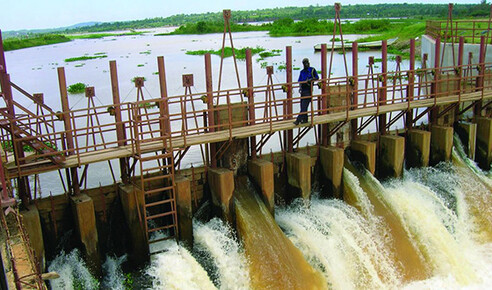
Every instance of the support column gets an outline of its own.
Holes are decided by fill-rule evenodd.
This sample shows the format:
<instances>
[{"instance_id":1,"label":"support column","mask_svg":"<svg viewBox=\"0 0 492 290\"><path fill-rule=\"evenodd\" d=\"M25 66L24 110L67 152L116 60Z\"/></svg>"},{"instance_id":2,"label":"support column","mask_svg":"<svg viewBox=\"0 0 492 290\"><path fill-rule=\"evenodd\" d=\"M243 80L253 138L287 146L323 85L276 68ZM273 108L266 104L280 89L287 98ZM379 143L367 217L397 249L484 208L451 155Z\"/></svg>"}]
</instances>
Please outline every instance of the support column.
<instances>
[{"instance_id":1,"label":"support column","mask_svg":"<svg viewBox=\"0 0 492 290\"><path fill-rule=\"evenodd\" d=\"M410 39L410 56L409 65L408 84L406 92L407 96L407 101L409 102L413 101L414 96L415 80L415 39ZM413 109L409 109L406 114L406 123L405 125L407 130L412 128L413 124Z\"/></svg>"},{"instance_id":2,"label":"support column","mask_svg":"<svg viewBox=\"0 0 492 290\"><path fill-rule=\"evenodd\" d=\"M403 166L405 154L405 138L403 137L391 135L385 135L381 136L380 143L380 147L378 159L379 163L378 174L380 178L394 178L401 177L403 173Z\"/></svg>"},{"instance_id":3,"label":"support column","mask_svg":"<svg viewBox=\"0 0 492 290\"><path fill-rule=\"evenodd\" d=\"M292 186L300 189L300 197L306 200L310 200L311 190L311 156L301 153L290 153L286 155L287 167L288 183Z\"/></svg>"},{"instance_id":4,"label":"support column","mask_svg":"<svg viewBox=\"0 0 492 290\"><path fill-rule=\"evenodd\" d=\"M71 197L71 205L75 223L78 234L89 266L93 271L93 273L97 274L101 273L101 263L99 255L98 238L94 206L93 200L86 194L79 194L79 195Z\"/></svg>"},{"instance_id":5,"label":"support column","mask_svg":"<svg viewBox=\"0 0 492 290\"><path fill-rule=\"evenodd\" d=\"M131 242L131 249L129 255L129 260L136 265L142 265L148 260L149 252L143 221L144 215L144 195L143 191L139 190L133 185L120 184L119 187L119 194L126 222L130 230Z\"/></svg>"},{"instance_id":6,"label":"support column","mask_svg":"<svg viewBox=\"0 0 492 290\"><path fill-rule=\"evenodd\" d=\"M191 187L191 183L189 179L180 175L175 176L176 192L176 202L178 218L179 240L183 242L188 249L193 249L193 227L192 223L193 215L192 202Z\"/></svg>"},{"instance_id":7,"label":"support column","mask_svg":"<svg viewBox=\"0 0 492 290\"><path fill-rule=\"evenodd\" d=\"M477 143L475 160L482 169L486 170L490 170L490 165L492 161L492 118L485 118L481 117L477 119Z\"/></svg>"},{"instance_id":8,"label":"support column","mask_svg":"<svg viewBox=\"0 0 492 290\"><path fill-rule=\"evenodd\" d=\"M287 91L286 95L287 103L287 119L293 119L293 103L292 96L293 98L292 87L292 47L287 45L286 50L286 73ZM285 147L288 153L293 153L293 130L286 130L285 133L284 138L286 141Z\"/></svg>"},{"instance_id":9,"label":"support column","mask_svg":"<svg viewBox=\"0 0 492 290\"><path fill-rule=\"evenodd\" d=\"M223 168L213 168L208 170L208 180L212 196L212 200L213 204L221 210L222 219L228 222L232 225L234 224L234 212L233 193L235 188L234 183L234 176L233 171Z\"/></svg>"},{"instance_id":10,"label":"support column","mask_svg":"<svg viewBox=\"0 0 492 290\"><path fill-rule=\"evenodd\" d=\"M386 104L387 98L386 93L387 95L387 41L383 39L382 44L382 65L381 63L382 69L381 73L382 79L381 88L378 89L378 95L379 105L383 105ZM379 128L378 128L381 135L387 134L386 133L387 118L386 120L387 114L385 113L379 115Z\"/></svg>"},{"instance_id":11,"label":"support column","mask_svg":"<svg viewBox=\"0 0 492 290\"><path fill-rule=\"evenodd\" d=\"M442 161L447 161L451 160L452 149L453 143L453 127L436 126L432 126L431 133L431 141L430 162L431 167Z\"/></svg>"},{"instance_id":12,"label":"support column","mask_svg":"<svg viewBox=\"0 0 492 290\"><path fill-rule=\"evenodd\" d=\"M470 159L474 160L475 158L476 143L477 133L477 124L473 123L465 122L458 122L455 129L463 145L464 149L465 152Z\"/></svg>"},{"instance_id":13,"label":"support column","mask_svg":"<svg viewBox=\"0 0 492 290\"><path fill-rule=\"evenodd\" d=\"M39 263L41 273L44 272L45 262L45 250L41 222L38 209L35 205L29 205L26 209L20 212L22 216L23 225L29 237L30 243L34 251L36 257Z\"/></svg>"},{"instance_id":14,"label":"support column","mask_svg":"<svg viewBox=\"0 0 492 290\"><path fill-rule=\"evenodd\" d=\"M274 180L273 163L262 159L258 159L254 160L250 160L248 163L248 171L257 185L260 187L262 195L263 200L273 217L274 215L274 208L275 204L274 195Z\"/></svg>"},{"instance_id":15,"label":"support column","mask_svg":"<svg viewBox=\"0 0 492 290\"><path fill-rule=\"evenodd\" d=\"M216 131L215 125L215 121L214 116L215 116L213 100L213 88L212 77L211 56L208 52L205 56L205 71L206 83L207 97L208 131L212 132ZM213 169L217 167L216 150L216 143L209 143L210 153L210 165Z\"/></svg>"},{"instance_id":16,"label":"support column","mask_svg":"<svg viewBox=\"0 0 492 290\"><path fill-rule=\"evenodd\" d=\"M68 97L66 79L65 72L63 67L59 67L58 70L59 86L61 98L63 114L63 118L64 124L67 148L69 150L68 155L73 155L74 153L72 150L75 148L73 136L72 127ZM70 170L71 176L67 179L72 181L71 188L74 194L76 195L80 193L80 188L78 176L77 167L71 167Z\"/></svg>"},{"instance_id":17,"label":"support column","mask_svg":"<svg viewBox=\"0 0 492 290\"><path fill-rule=\"evenodd\" d=\"M360 140L352 140L351 145L351 156L355 162L356 161L361 162L370 173L374 175L376 168L376 143L368 141Z\"/></svg>"},{"instance_id":18,"label":"support column","mask_svg":"<svg viewBox=\"0 0 492 290\"><path fill-rule=\"evenodd\" d=\"M430 152L431 136L431 132L426 131L422 130L412 129L407 132L406 143L406 154L405 152L406 160L406 168L423 167L427 167L429 164Z\"/></svg>"},{"instance_id":19,"label":"support column","mask_svg":"<svg viewBox=\"0 0 492 290\"><path fill-rule=\"evenodd\" d=\"M255 125L255 112L254 93L253 89L254 85L253 80L253 73L252 56L251 49L246 49L246 71L247 75L248 97L248 109L249 125ZM256 159L257 155L256 150L256 136L250 136L250 155L252 159Z\"/></svg>"},{"instance_id":20,"label":"support column","mask_svg":"<svg viewBox=\"0 0 492 290\"><path fill-rule=\"evenodd\" d=\"M342 148L331 146L326 147L320 147L320 160L323 170L325 179L326 177L328 190L327 191L337 198L342 198L343 192L343 184L342 179L344 164L344 151Z\"/></svg>"},{"instance_id":21,"label":"support column","mask_svg":"<svg viewBox=\"0 0 492 290\"><path fill-rule=\"evenodd\" d=\"M358 103L358 47L357 42L353 42L352 45L352 82L351 86L352 96L351 100L352 110L356 110ZM358 122L358 118L354 118L356 119L351 120L351 135L353 141L357 138Z\"/></svg>"},{"instance_id":22,"label":"support column","mask_svg":"<svg viewBox=\"0 0 492 290\"><path fill-rule=\"evenodd\" d=\"M126 141L126 132L124 123L122 121L121 109L120 104L120 98L118 81L116 61L110 61L110 67L111 81L113 101L114 111L114 115L116 123L116 133L118 142L118 146L125 146L127 142ZM124 184L129 183L128 158L120 158L119 160L121 179Z\"/></svg>"}]
</instances>

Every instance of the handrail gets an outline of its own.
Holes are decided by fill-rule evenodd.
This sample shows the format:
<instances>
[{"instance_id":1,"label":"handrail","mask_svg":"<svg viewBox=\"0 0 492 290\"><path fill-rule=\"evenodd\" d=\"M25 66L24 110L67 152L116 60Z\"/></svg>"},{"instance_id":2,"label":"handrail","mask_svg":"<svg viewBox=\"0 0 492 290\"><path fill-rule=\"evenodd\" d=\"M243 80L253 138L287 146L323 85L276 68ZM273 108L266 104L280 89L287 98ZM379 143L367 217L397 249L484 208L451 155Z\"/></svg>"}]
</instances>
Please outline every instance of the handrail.
<instances>
[{"instance_id":1,"label":"handrail","mask_svg":"<svg viewBox=\"0 0 492 290\"><path fill-rule=\"evenodd\" d=\"M189 138L211 132L213 128L219 134L227 134L229 140L234 139L232 128L248 126L251 121L247 119L236 120L231 105L236 110L247 110L251 105L256 113L255 124L268 124L270 131L274 131L275 124L285 122L296 115L285 110L283 104L290 101L295 105L303 98L297 95L288 100L285 88L299 88L299 82L286 83L255 86L249 89L254 94L253 104L237 103L247 88L215 91L211 93L196 93L184 95L171 96L166 99L159 98L119 104L123 118L120 124L124 125L128 138L124 140L133 144L134 138L142 138L135 135L134 126L146 126L146 133L159 135L161 123L159 106L170 106L166 117L170 127L167 134L172 138L179 137L183 138L186 147ZM376 108L378 114L385 105L404 103L409 107L412 101L428 99L437 104L437 98L451 94L460 95L471 92L470 87L477 92L491 88L490 71L492 63L484 64L468 64L455 67L427 68L394 72L366 74L348 77L330 77L316 81L327 86L326 94L316 88L313 93L310 112L312 124L314 116L344 112L347 118L358 110ZM94 106L89 112L86 108L72 110L68 112L72 128L70 132L74 139L75 149L57 151L62 154L73 153L80 166L81 155L89 152L106 151L116 148L121 141L116 138L116 122L114 118L106 118L111 114L110 105ZM62 142L61 135L69 133L60 126L54 126L53 131L38 135L40 139ZM11 120L33 127L36 122L31 121L32 115L18 116ZM205 123L203 119L196 116L210 115L215 116L223 116L221 120L211 125ZM57 121L60 116L52 111L35 118ZM101 116L106 115L101 124L86 122L91 114ZM26 162L36 158L44 158L57 153L47 152L48 153L25 157L22 161ZM98 143L87 137L94 132L101 133L103 137ZM215 106L209 108L203 98L212 94ZM414 75L413 87L414 94L405 93L410 87L408 75ZM342 100L337 103L329 102L326 108L319 106L325 99ZM350 94L358 94L359 100L358 104L351 104ZM385 92L387 97L385 102L377 99L378 92ZM32 135L18 138L14 136L17 142L32 140ZM482 78L487 77L488 82L483 82L477 87L477 76ZM429 88L434 87L447 87L446 91L441 89L434 92ZM135 111L142 109L138 114L141 120L135 120ZM463 84L456 88L450 85L455 82ZM151 136L141 144L157 139ZM432 75L440 72L440 76L451 76L434 78ZM20 175L22 167L18 160L17 167ZM458 75L456 71L463 72L471 69L469 74L462 73ZM353 84L354 78L358 83L358 87Z\"/></svg>"}]
</instances>

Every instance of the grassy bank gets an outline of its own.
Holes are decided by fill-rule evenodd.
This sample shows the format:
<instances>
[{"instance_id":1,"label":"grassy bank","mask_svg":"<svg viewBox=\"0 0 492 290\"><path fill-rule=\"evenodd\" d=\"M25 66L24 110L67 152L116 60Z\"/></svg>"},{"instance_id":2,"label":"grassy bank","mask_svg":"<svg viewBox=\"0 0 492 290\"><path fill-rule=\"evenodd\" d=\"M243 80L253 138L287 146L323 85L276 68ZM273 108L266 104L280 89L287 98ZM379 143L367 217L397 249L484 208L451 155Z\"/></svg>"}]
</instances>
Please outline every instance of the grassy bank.
<instances>
[{"instance_id":1,"label":"grassy bank","mask_svg":"<svg viewBox=\"0 0 492 290\"><path fill-rule=\"evenodd\" d=\"M72 40L65 35L55 34L45 34L43 35L38 35L26 37L18 38L8 38L3 41L4 50L7 51L19 49L39 46L55 44L59 43L68 42Z\"/></svg>"},{"instance_id":2,"label":"grassy bank","mask_svg":"<svg viewBox=\"0 0 492 290\"><path fill-rule=\"evenodd\" d=\"M155 34L156 36L165 35L194 34L198 34L221 33L224 31L224 23L221 21L210 21L208 22L204 21L200 21L195 23L189 23L181 26L174 31L170 33ZM269 29L269 24L258 25L242 24L230 23L231 32L261 31L265 31Z\"/></svg>"}]
</instances>

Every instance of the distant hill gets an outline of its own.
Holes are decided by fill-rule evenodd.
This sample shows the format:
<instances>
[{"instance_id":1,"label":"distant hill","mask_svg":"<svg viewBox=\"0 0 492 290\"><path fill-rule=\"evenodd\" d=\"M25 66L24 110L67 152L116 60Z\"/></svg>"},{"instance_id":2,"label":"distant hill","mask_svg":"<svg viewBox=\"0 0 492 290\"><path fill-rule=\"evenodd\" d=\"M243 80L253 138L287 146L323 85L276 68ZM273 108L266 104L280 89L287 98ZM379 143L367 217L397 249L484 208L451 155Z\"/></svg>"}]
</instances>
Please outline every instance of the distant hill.
<instances>
[{"instance_id":1,"label":"distant hill","mask_svg":"<svg viewBox=\"0 0 492 290\"><path fill-rule=\"evenodd\" d=\"M12 31L2 31L2 37L5 38L23 36L31 34L36 34L51 33L72 30L80 29L84 27L91 27L100 24L100 22L96 22L92 21L93 22L86 22L80 23L65 27L54 28L42 29L22 30Z\"/></svg>"},{"instance_id":2,"label":"distant hill","mask_svg":"<svg viewBox=\"0 0 492 290\"><path fill-rule=\"evenodd\" d=\"M41 33L62 32L66 33L83 32L98 32L137 29L170 26L176 26L203 21L208 22L215 22L223 20L222 11L213 13L212 12L197 14L180 14L167 17L160 17L129 21L103 22L87 22L77 24L67 27L39 30L28 30L3 32L4 37L20 36L33 33ZM448 4L417 4L400 3L396 4L376 4L370 5L366 4L346 5L342 5L341 17L345 19L356 18L417 18L421 19L438 18L446 18L448 13ZM334 7L331 5L326 6L313 5L305 7L292 7L261 9L245 11L232 11L232 21L237 23L267 21L273 21L279 19L288 18L296 20L313 19L333 19L335 15ZM453 15L454 19L465 17L485 17L489 15L489 4L454 4Z\"/></svg>"}]
</instances>

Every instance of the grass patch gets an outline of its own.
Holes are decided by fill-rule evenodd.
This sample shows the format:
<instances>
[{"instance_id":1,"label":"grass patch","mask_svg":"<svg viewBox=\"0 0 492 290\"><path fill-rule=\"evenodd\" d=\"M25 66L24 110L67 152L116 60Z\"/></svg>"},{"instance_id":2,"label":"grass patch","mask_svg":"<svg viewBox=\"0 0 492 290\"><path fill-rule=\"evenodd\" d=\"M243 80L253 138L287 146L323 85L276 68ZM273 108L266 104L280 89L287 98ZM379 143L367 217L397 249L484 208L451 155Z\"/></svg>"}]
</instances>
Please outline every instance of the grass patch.
<instances>
[{"instance_id":1,"label":"grass patch","mask_svg":"<svg viewBox=\"0 0 492 290\"><path fill-rule=\"evenodd\" d=\"M68 42L72 40L64 35L54 34L45 34L43 35L38 35L30 36L15 38L8 38L3 41L4 50L7 51L15 50L19 49L39 46L55 44L59 43Z\"/></svg>"},{"instance_id":2,"label":"grass patch","mask_svg":"<svg viewBox=\"0 0 492 290\"><path fill-rule=\"evenodd\" d=\"M74 57L65 59L65 62L69 62L82 61L94 59L105 58L108 56L106 55L95 55L93 56L86 56Z\"/></svg>"},{"instance_id":3,"label":"grass patch","mask_svg":"<svg viewBox=\"0 0 492 290\"><path fill-rule=\"evenodd\" d=\"M76 83L69 86L68 87L67 89L68 93L73 94L77 94L84 93L87 86L86 84L82 83L78 82L80 83Z\"/></svg>"},{"instance_id":4,"label":"grass patch","mask_svg":"<svg viewBox=\"0 0 492 290\"><path fill-rule=\"evenodd\" d=\"M257 61L263 60L263 58L275 56L279 56L282 50L277 50L267 51L265 48L257 46L256 48L247 47L239 49L236 48L234 51L237 59L242 60L246 59L246 50L251 49L252 55L259 54L260 58ZM205 50L187 51L186 54L191 55L204 55L208 53L221 56L223 50L219 49L217 50ZM224 47L224 58L231 57L232 55L232 47Z\"/></svg>"}]
</instances>

